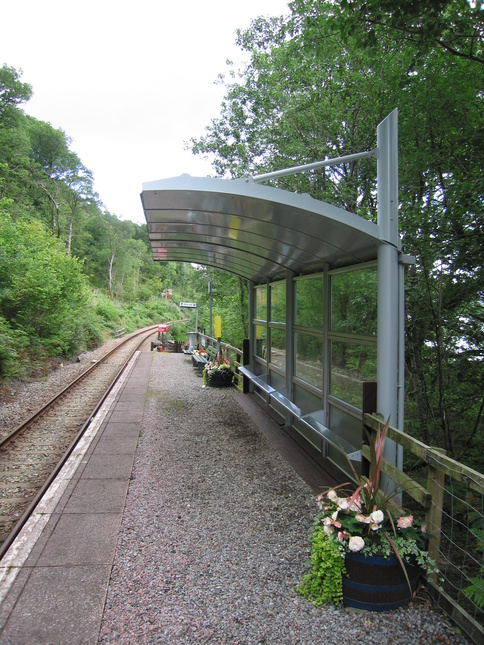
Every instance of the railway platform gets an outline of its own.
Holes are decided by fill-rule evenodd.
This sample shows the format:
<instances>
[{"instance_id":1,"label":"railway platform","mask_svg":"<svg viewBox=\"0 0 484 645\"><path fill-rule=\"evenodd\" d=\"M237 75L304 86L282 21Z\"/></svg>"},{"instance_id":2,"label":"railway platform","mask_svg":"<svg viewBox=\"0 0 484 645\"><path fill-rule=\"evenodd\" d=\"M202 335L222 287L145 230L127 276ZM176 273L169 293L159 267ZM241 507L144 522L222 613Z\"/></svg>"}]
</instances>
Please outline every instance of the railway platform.
<instances>
[{"instance_id":1,"label":"railway platform","mask_svg":"<svg viewBox=\"0 0 484 645\"><path fill-rule=\"evenodd\" d=\"M48 643L52 644L97 643L121 525L140 433L154 355L149 352L138 352L90 424L83 438L21 532L0 563L0 644ZM240 394L233 389L233 395L239 404L239 413L250 418L315 493L330 482L327 474L299 444L296 437L290 436L250 396ZM193 379L194 386L201 388L200 377L187 368L187 378Z\"/></svg>"}]
</instances>

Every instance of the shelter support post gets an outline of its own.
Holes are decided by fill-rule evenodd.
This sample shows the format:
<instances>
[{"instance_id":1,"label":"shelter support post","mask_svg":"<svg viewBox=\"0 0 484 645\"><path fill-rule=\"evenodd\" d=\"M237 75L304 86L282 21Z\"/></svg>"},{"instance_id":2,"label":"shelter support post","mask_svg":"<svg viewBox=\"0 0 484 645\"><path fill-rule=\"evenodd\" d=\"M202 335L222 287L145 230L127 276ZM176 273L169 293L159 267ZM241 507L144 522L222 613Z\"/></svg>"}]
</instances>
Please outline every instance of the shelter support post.
<instances>
[{"instance_id":1,"label":"shelter support post","mask_svg":"<svg viewBox=\"0 0 484 645\"><path fill-rule=\"evenodd\" d=\"M397 419L397 400L399 365L399 314L400 292L399 267L398 199L398 111L394 110L377 128L377 178L378 220L381 241L378 248L378 313L377 336L377 378L378 382L377 401L378 412L383 415L385 422L389 417L392 424L402 423L403 419ZM392 464L396 465L396 444L388 439L385 443L384 455Z\"/></svg>"}]
</instances>

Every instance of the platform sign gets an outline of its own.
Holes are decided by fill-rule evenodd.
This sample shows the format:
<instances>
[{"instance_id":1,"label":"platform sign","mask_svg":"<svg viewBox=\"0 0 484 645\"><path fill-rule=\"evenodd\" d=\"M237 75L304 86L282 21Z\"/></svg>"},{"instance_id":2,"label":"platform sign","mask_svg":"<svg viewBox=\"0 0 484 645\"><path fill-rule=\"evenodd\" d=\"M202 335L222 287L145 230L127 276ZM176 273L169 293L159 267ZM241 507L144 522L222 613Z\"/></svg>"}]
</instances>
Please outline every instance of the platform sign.
<instances>
[{"instance_id":1,"label":"platform sign","mask_svg":"<svg viewBox=\"0 0 484 645\"><path fill-rule=\"evenodd\" d=\"M214 319L214 335L216 339L221 338L221 316L215 316Z\"/></svg>"},{"instance_id":2,"label":"platform sign","mask_svg":"<svg viewBox=\"0 0 484 645\"><path fill-rule=\"evenodd\" d=\"M185 302L180 302L180 307L183 308L197 308L197 303Z\"/></svg>"},{"instance_id":3,"label":"platform sign","mask_svg":"<svg viewBox=\"0 0 484 645\"><path fill-rule=\"evenodd\" d=\"M167 331L167 325L163 323L158 325L158 333L166 333Z\"/></svg>"}]
</instances>

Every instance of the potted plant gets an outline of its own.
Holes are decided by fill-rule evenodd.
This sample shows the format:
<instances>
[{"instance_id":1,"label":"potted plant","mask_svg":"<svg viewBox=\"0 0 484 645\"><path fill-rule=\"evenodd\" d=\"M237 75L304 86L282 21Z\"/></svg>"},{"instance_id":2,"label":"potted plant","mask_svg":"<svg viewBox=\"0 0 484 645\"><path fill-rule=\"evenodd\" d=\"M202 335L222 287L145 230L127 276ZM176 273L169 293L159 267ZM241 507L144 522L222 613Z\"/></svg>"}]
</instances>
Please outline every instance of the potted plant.
<instances>
[{"instance_id":1,"label":"potted plant","mask_svg":"<svg viewBox=\"0 0 484 645\"><path fill-rule=\"evenodd\" d=\"M429 570L435 573L435 565L428 559L426 526L394 502L395 492L388 494L380 489L380 478L383 447L389 422L379 429L373 440L369 437L371 455L369 477L359 477L351 465L356 484L346 483L326 491L317 497L319 511L315 518L311 540L311 570L297 589L302 595L310 599L317 605L328 602L379 611L398 608L409 603L417 585L420 573Z\"/></svg>"},{"instance_id":2,"label":"potted plant","mask_svg":"<svg viewBox=\"0 0 484 645\"><path fill-rule=\"evenodd\" d=\"M207 363L204 368L203 373L204 386L217 387L226 387L232 385L234 373L230 367L230 362L223 356L219 355L216 360Z\"/></svg>"}]
</instances>

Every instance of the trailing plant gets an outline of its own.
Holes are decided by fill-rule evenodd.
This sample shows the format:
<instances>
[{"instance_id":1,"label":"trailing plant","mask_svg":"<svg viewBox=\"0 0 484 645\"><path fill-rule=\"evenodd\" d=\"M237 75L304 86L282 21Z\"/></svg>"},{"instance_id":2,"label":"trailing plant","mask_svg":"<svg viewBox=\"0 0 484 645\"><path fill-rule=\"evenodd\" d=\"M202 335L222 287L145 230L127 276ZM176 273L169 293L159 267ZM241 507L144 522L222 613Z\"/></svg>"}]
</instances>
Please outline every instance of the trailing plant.
<instances>
[{"instance_id":1,"label":"trailing plant","mask_svg":"<svg viewBox=\"0 0 484 645\"><path fill-rule=\"evenodd\" d=\"M328 490L317 497L319 509L314 522L311 557L312 570L305 578L298 590L317 604L327 601L338 603L342 598L338 591L342 585L345 554L351 552L371 556L377 555L385 558L396 557L401 566L410 589L411 587L405 564L410 563L418 565L422 570L436 573L435 565L428 557L426 527L393 501L396 493L384 493L380 487L381 462L383 457L383 448L389 421L383 428L379 428L373 439L369 434L370 450L370 477L359 477L350 462L357 485L348 491L349 482Z\"/></svg>"},{"instance_id":2,"label":"trailing plant","mask_svg":"<svg viewBox=\"0 0 484 645\"><path fill-rule=\"evenodd\" d=\"M342 576L346 573L344 559L336 542L328 539L323 527L316 523L311 540L312 549L310 562L312 566L311 571L304 576L303 583L295 589L304 597L309 597L317 607L327 601L338 605L343 601Z\"/></svg>"}]
</instances>

